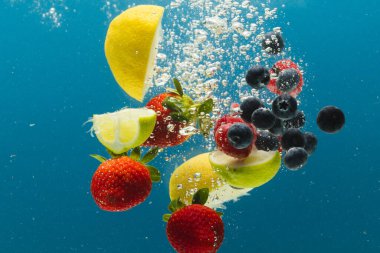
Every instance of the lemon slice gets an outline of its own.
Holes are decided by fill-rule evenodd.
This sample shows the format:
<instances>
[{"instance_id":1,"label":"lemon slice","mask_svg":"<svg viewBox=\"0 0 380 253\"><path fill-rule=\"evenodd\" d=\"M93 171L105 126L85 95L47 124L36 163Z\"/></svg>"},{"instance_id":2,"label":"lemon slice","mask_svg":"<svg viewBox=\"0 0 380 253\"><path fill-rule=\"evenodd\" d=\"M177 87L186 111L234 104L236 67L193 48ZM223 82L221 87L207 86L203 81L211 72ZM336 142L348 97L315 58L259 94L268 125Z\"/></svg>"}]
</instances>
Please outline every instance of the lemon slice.
<instances>
[{"instance_id":1,"label":"lemon slice","mask_svg":"<svg viewBox=\"0 0 380 253\"><path fill-rule=\"evenodd\" d=\"M205 205L212 208L223 208L225 203L232 200L238 200L238 198L246 195L252 189L236 189L230 186L213 170L209 161L209 153L204 153L190 159L175 169L171 176L169 184L169 194L171 200L179 199L187 205L191 204L193 196L199 189L205 188L209 188L209 198Z\"/></svg>"},{"instance_id":2,"label":"lemon slice","mask_svg":"<svg viewBox=\"0 0 380 253\"><path fill-rule=\"evenodd\" d=\"M214 170L231 186L241 188L249 188L258 187L270 181L277 173L281 165L281 157L279 151L267 152L258 150L254 150L247 159L240 160L227 155L220 151L216 151L210 154L209 159Z\"/></svg>"},{"instance_id":3,"label":"lemon slice","mask_svg":"<svg viewBox=\"0 0 380 253\"><path fill-rule=\"evenodd\" d=\"M127 108L111 113L107 113L93 116L92 121L93 125L91 130L94 132L100 142L107 148L117 155L127 151L132 148L139 146L147 140L155 127L156 119L156 115L155 111L146 108L132 109Z\"/></svg>"},{"instance_id":4,"label":"lemon slice","mask_svg":"<svg viewBox=\"0 0 380 253\"><path fill-rule=\"evenodd\" d=\"M105 45L105 53L112 72L117 82L126 93L137 100L142 101L150 85L153 74L153 70L159 42L162 36L161 21L164 11L163 7L151 5L141 5L126 10L118 16L111 22L106 36Z\"/></svg>"}]
</instances>

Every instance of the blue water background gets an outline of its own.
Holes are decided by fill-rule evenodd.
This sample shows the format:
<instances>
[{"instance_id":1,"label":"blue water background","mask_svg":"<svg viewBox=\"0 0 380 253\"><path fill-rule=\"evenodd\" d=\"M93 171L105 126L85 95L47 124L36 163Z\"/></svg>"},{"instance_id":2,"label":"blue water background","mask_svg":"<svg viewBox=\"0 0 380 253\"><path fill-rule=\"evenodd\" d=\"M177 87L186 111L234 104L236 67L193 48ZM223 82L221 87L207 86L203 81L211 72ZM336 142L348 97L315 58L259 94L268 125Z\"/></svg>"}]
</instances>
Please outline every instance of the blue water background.
<instances>
[{"instance_id":1,"label":"blue water background","mask_svg":"<svg viewBox=\"0 0 380 253\"><path fill-rule=\"evenodd\" d=\"M68 1L75 5L76 12L65 15L61 28L54 29L42 24L39 16L32 14L27 4L11 5L4 0L0 4L0 206L0 252L27 253L42 252L101 252L108 253L129 252L173 252L166 238L165 226L160 217L166 210L168 199L167 178L177 162L165 163L162 156L156 164L165 175L163 183L154 185L152 193L145 203L127 212L121 213L102 212L96 207L89 191L91 177L98 163L87 154L104 152L98 142L87 133L89 126L81 126L92 114L116 110L125 105L142 106L128 98L115 83L104 57L103 46L108 20L100 9L103 4L99 1ZM380 157L379 153L380 95L379 59L380 55L380 4L378 0L358 1L296 0L290 1L272 1L274 5L285 2L286 20L277 20L278 25L283 27L287 42L293 46L292 56L303 57L308 64L306 75L310 90L304 89L302 105L309 119L307 129L316 132L319 138L319 147L304 170L296 173L282 170L275 179L239 202L229 204L224 216L226 234L220 252L290 252L294 253L345 252L380 252ZM336 135L326 135L318 130L314 120L320 107L329 104L337 105L345 111L348 122L343 131ZM136 2L166 5L167 1L147 1ZM174 153L190 147L186 145L168 151ZM292 25L284 26L289 21Z\"/></svg>"}]
</instances>

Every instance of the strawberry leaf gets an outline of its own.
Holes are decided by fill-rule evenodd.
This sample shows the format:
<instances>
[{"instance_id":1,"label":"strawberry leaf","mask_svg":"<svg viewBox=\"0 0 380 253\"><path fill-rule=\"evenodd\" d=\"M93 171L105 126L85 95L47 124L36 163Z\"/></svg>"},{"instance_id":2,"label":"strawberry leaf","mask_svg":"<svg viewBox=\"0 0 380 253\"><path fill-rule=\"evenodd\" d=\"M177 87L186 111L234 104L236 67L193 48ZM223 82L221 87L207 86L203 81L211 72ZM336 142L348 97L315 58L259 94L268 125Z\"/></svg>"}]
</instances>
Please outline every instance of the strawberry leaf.
<instances>
[{"instance_id":1,"label":"strawberry leaf","mask_svg":"<svg viewBox=\"0 0 380 253\"><path fill-rule=\"evenodd\" d=\"M141 149L140 147L136 147L131 151L130 158L136 161L138 161L140 159L141 153Z\"/></svg>"},{"instance_id":2,"label":"strawberry leaf","mask_svg":"<svg viewBox=\"0 0 380 253\"><path fill-rule=\"evenodd\" d=\"M173 82L178 93L181 97L185 94L184 93L181 85L178 79L176 77L175 79L174 77Z\"/></svg>"},{"instance_id":3,"label":"strawberry leaf","mask_svg":"<svg viewBox=\"0 0 380 253\"><path fill-rule=\"evenodd\" d=\"M184 207L185 205L185 204L181 202L179 198L178 199L172 200L169 205L168 207L169 211L174 212Z\"/></svg>"},{"instance_id":4,"label":"strawberry leaf","mask_svg":"<svg viewBox=\"0 0 380 253\"><path fill-rule=\"evenodd\" d=\"M223 216L223 213L218 211L215 212L221 217Z\"/></svg>"},{"instance_id":5,"label":"strawberry leaf","mask_svg":"<svg viewBox=\"0 0 380 253\"><path fill-rule=\"evenodd\" d=\"M154 147L152 148L142 157L140 161L145 164L150 162L151 161L157 156L159 149L158 147Z\"/></svg>"},{"instance_id":6,"label":"strawberry leaf","mask_svg":"<svg viewBox=\"0 0 380 253\"><path fill-rule=\"evenodd\" d=\"M188 118L184 115L181 113L176 112L172 112L171 114L170 112L170 115L174 121L178 122L182 122L184 121L188 122Z\"/></svg>"},{"instance_id":7,"label":"strawberry leaf","mask_svg":"<svg viewBox=\"0 0 380 253\"><path fill-rule=\"evenodd\" d=\"M213 100L214 99L210 98L206 100L201 103L198 109L198 114L201 115L201 113L207 114L212 112L214 104Z\"/></svg>"},{"instance_id":8,"label":"strawberry leaf","mask_svg":"<svg viewBox=\"0 0 380 253\"><path fill-rule=\"evenodd\" d=\"M181 106L182 106L181 102L177 99L173 97L167 97L162 103L163 106L174 112L182 112Z\"/></svg>"},{"instance_id":9,"label":"strawberry leaf","mask_svg":"<svg viewBox=\"0 0 380 253\"><path fill-rule=\"evenodd\" d=\"M162 220L165 222L168 222L171 216L171 214L165 214L162 216Z\"/></svg>"},{"instance_id":10,"label":"strawberry leaf","mask_svg":"<svg viewBox=\"0 0 380 253\"><path fill-rule=\"evenodd\" d=\"M94 154L90 154L90 158L91 157L97 160L102 163L106 161L108 159L100 155Z\"/></svg>"},{"instance_id":11,"label":"strawberry leaf","mask_svg":"<svg viewBox=\"0 0 380 253\"><path fill-rule=\"evenodd\" d=\"M159 182L161 179L161 175L158 169L152 166L146 166L148 169L150 173L150 175L152 182Z\"/></svg>"},{"instance_id":12,"label":"strawberry leaf","mask_svg":"<svg viewBox=\"0 0 380 253\"><path fill-rule=\"evenodd\" d=\"M199 204L204 205L207 201L209 194L209 189L207 188L202 188L195 193L193 197L192 204Z\"/></svg>"}]
</instances>

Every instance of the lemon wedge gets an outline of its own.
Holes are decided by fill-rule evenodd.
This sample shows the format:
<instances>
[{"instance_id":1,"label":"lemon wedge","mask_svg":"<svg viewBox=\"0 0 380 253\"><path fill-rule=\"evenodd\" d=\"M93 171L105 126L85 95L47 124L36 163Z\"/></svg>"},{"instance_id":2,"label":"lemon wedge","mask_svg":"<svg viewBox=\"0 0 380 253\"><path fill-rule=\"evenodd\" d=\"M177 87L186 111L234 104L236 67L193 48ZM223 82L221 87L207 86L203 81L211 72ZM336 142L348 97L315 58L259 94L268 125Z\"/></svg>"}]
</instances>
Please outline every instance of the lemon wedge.
<instances>
[{"instance_id":1,"label":"lemon wedge","mask_svg":"<svg viewBox=\"0 0 380 253\"><path fill-rule=\"evenodd\" d=\"M205 188L209 188L209 197L205 205L212 208L223 208L225 203L232 200L238 200L238 198L246 195L252 189L237 189L230 186L223 180L221 176L213 170L209 160L209 153L205 153L196 156L190 159L175 169L170 178L169 187L169 194L171 200L179 199L187 205L191 204L193 196L199 189Z\"/></svg>"},{"instance_id":2,"label":"lemon wedge","mask_svg":"<svg viewBox=\"0 0 380 253\"><path fill-rule=\"evenodd\" d=\"M141 102L149 88L153 74L155 60L158 50L159 41L162 36L161 21L164 11L163 7L151 5L140 5L128 9L115 18L111 22L106 36L105 45L105 51L106 57L112 72L117 82L126 93L135 99Z\"/></svg>"},{"instance_id":3,"label":"lemon wedge","mask_svg":"<svg viewBox=\"0 0 380 253\"><path fill-rule=\"evenodd\" d=\"M139 146L147 140L155 127L156 119L156 114L153 110L145 108L131 109L127 108L115 112L96 115L93 116L92 121L93 125L90 131L94 132L99 141L109 150L116 154L120 154L127 151L132 148Z\"/></svg>"}]
</instances>

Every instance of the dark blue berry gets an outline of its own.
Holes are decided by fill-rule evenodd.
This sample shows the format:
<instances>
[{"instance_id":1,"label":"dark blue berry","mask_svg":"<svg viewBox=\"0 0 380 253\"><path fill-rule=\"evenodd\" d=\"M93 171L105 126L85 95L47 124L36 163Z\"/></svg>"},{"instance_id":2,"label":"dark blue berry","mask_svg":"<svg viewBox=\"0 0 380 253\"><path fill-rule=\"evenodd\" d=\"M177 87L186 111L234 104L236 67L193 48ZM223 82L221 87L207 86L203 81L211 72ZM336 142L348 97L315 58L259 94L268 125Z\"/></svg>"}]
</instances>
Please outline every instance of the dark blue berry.
<instances>
[{"instance_id":1,"label":"dark blue berry","mask_svg":"<svg viewBox=\"0 0 380 253\"><path fill-rule=\"evenodd\" d=\"M305 115L303 111L297 111L295 117L291 119L287 120L284 120L283 124L285 128L302 128L305 124L306 120Z\"/></svg>"},{"instance_id":2,"label":"dark blue berry","mask_svg":"<svg viewBox=\"0 0 380 253\"><path fill-rule=\"evenodd\" d=\"M283 92L289 92L295 89L300 81L300 76L296 70L292 68L288 68L280 72L276 82L276 85L279 90Z\"/></svg>"},{"instance_id":3,"label":"dark blue berry","mask_svg":"<svg viewBox=\"0 0 380 253\"><path fill-rule=\"evenodd\" d=\"M270 132L273 134L278 136L283 134L284 129L283 126L283 121L280 119L276 117L276 119L275 123L273 127L269 129L269 133Z\"/></svg>"},{"instance_id":4,"label":"dark blue berry","mask_svg":"<svg viewBox=\"0 0 380 253\"><path fill-rule=\"evenodd\" d=\"M227 135L229 143L235 148L238 149L244 149L248 147L252 144L253 138L253 133L250 127L245 124L239 123L234 123L228 130Z\"/></svg>"},{"instance_id":5,"label":"dark blue berry","mask_svg":"<svg viewBox=\"0 0 380 253\"><path fill-rule=\"evenodd\" d=\"M308 154L304 148L296 147L289 149L286 153L284 157L284 164L288 169L293 170L297 170L304 166L307 162L308 156Z\"/></svg>"},{"instance_id":6,"label":"dark blue berry","mask_svg":"<svg viewBox=\"0 0 380 253\"><path fill-rule=\"evenodd\" d=\"M255 110L252 115L252 123L259 129L266 130L271 128L274 126L276 119L275 115L268 109L266 108L260 108L256 110Z\"/></svg>"},{"instance_id":7,"label":"dark blue berry","mask_svg":"<svg viewBox=\"0 0 380 253\"><path fill-rule=\"evenodd\" d=\"M262 47L264 51L270 54L278 54L282 52L284 48L284 42L282 37L280 33L276 32L270 32L265 34L263 39L262 42Z\"/></svg>"},{"instance_id":8,"label":"dark blue berry","mask_svg":"<svg viewBox=\"0 0 380 253\"><path fill-rule=\"evenodd\" d=\"M337 132L342 129L345 123L345 117L343 111L338 108L334 106L327 106L322 109L319 113L317 119L317 123L320 129L328 133L333 133Z\"/></svg>"},{"instance_id":9,"label":"dark blue berry","mask_svg":"<svg viewBox=\"0 0 380 253\"><path fill-rule=\"evenodd\" d=\"M264 87L269 83L270 79L270 74L268 69L262 66L258 66L260 65L256 66L255 66L248 70L247 74L246 75L246 80L247 84L251 86L253 88L258 90Z\"/></svg>"},{"instance_id":10,"label":"dark blue berry","mask_svg":"<svg viewBox=\"0 0 380 253\"><path fill-rule=\"evenodd\" d=\"M282 94L275 99L272 104L272 110L275 115L279 118L284 120L293 118L296 114L298 105L297 104L297 100L293 97L287 94Z\"/></svg>"},{"instance_id":11,"label":"dark blue berry","mask_svg":"<svg viewBox=\"0 0 380 253\"><path fill-rule=\"evenodd\" d=\"M305 149L309 155L313 153L315 150L317 146L318 141L315 135L309 132L307 132L304 134L305 140Z\"/></svg>"},{"instance_id":12,"label":"dark blue berry","mask_svg":"<svg viewBox=\"0 0 380 253\"><path fill-rule=\"evenodd\" d=\"M278 150L279 146L279 141L277 137L273 134L267 131L259 131L258 134L255 144L257 149L259 150L268 151L274 151Z\"/></svg>"},{"instance_id":13,"label":"dark blue berry","mask_svg":"<svg viewBox=\"0 0 380 253\"><path fill-rule=\"evenodd\" d=\"M296 147L300 147L304 148L305 144L305 139L304 134L298 129L292 128L287 130L286 130L282 137L281 142L282 147L284 150L288 150L291 148Z\"/></svg>"},{"instance_id":14,"label":"dark blue berry","mask_svg":"<svg viewBox=\"0 0 380 253\"><path fill-rule=\"evenodd\" d=\"M252 119L252 116L253 112L259 108L264 107L264 105L262 101L256 97L249 97L243 101L240 106L241 114L241 118L247 122L251 123Z\"/></svg>"}]
</instances>

